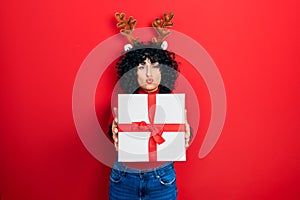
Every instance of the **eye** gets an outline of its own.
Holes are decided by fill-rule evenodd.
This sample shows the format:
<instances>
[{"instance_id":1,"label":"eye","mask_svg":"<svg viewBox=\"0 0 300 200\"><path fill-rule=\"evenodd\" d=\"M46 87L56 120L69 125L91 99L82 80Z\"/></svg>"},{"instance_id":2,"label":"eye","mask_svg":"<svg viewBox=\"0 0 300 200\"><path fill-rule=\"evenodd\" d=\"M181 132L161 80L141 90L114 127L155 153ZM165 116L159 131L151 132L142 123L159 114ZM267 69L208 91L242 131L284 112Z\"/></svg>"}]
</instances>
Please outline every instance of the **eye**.
<instances>
[{"instance_id":1,"label":"eye","mask_svg":"<svg viewBox=\"0 0 300 200\"><path fill-rule=\"evenodd\" d=\"M137 67L139 68L137 69L142 70L146 68L142 65Z\"/></svg>"},{"instance_id":2,"label":"eye","mask_svg":"<svg viewBox=\"0 0 300 200\"><path fill-rule=\"evenodd\" d=\"M158 62L156 62L152 64L152 67L155 68L160 68L160 66Z\"/></svg>"}]
</instances>

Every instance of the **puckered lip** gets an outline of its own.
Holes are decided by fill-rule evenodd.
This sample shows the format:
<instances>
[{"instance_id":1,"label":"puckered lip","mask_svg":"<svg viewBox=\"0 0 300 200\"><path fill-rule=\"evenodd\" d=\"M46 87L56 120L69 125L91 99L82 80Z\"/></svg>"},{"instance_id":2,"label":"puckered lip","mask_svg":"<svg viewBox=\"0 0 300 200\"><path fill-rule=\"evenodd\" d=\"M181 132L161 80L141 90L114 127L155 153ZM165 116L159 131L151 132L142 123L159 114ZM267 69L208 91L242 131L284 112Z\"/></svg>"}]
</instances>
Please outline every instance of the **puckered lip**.
<instances>
[{"instance_id":1,"label":"puckered lip","mask_svg":"<svg viewBox=\"0 0 300 200\"><path fill-rule=\"evenodd\" d=\"M147 80L146 78L146 83L148 84L152 84L154 80L152 78L148 78Z\"/></svg>"}]
</instances>

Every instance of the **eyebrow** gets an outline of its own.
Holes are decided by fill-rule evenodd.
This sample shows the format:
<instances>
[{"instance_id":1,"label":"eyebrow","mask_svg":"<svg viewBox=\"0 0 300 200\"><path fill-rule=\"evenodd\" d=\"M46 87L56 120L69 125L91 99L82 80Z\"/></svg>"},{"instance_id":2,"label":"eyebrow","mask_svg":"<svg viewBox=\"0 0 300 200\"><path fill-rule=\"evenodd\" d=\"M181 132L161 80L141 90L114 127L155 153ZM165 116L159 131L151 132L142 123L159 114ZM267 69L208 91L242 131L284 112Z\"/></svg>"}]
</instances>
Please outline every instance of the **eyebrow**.
<instances>
[{"instance_id":1,"label":"eyebrow","mask_svg":"<svg viewBox=\"0 0 300 200\"><path fill-rule=\"evenodd\" d=\"M144 65L147 63L144 61L143 61L138 64ZM159 65L159 62L157 61L153 62L151 62L151 64L155 64L158 63ZM151 61L151 60L150 59L150 61Z\"/></svg>"}]
</instances>

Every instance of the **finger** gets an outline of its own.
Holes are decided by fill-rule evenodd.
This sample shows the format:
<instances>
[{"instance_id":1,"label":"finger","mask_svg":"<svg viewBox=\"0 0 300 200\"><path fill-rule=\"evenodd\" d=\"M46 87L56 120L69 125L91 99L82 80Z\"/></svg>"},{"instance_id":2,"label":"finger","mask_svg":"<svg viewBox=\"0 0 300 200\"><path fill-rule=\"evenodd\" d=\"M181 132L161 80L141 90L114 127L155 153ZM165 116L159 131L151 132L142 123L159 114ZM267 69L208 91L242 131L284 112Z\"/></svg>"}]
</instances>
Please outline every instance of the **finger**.
<instances>
[{"instance_id":1,"label":"finger","mask_svg":"<svg viewBox=\"0 0 300 200\"><path fill-rule=\"evenodd\" d=\"M115 129L118 128L118 125L115 120L113 120L111 128L114 133L115 131Z\"/></svg>"},{"instance_id":2,"label":"finger","mask_svg":"<svg viewBox=\"0 0 300 200\"><path fill-rule=\"evenodd\" d=\"M187 148L189 145L190 138L189 135L188 137L186 133L185 138L185 147Z\"/></svg>"},{"instance_id":3,"label":"finger","mask_svg":"<svg viewBox=\"0 0 300 200\"><path fill-rule=\"evenodd\" d=\"M185 109L185 122L186 126L185 139L185 146L186 148L189 147L190 133L190 127L188 123L187 116L187 109Z\"/></svg>"},{"instance_id":4,"label":"finger","mask_svg":"<svg viewBox=\"0 0 300 200\"><path fill-rule=\"evenodd\" d=\"M118 123L118 111L117 107L115 107L113 108L114 116L115 116L114 119L115 122Z\"/></svg>"},{"instance_id":5,"label":"finger","mask_svg":"<svg viewBox=\"0 0 300 200\"><path fill-rule=\"evenodd\" d=\"M186 148L189 147L190 135L190 127L187 123L186 127L185 138L185 146Z\"/></svg>"},{"instance_id":6,"label":"finger","mask_svg":"<svg viewBox=\"0 0 300 200\"><path fill-rule=\"evenodd\" d=\"M189 147L189 142L187 141L186 140L185 145L186 148Z\"/></svg>"},{"instance_id":7,"label":"finger","mask_svg":"<svg viewBox=\"0 0 300 200\"><path fill-rule=\"evenodd\" d=\"M114 131L112 137L114 141L118 141L118 133Z\"/></svg>"},{"instance_id":8,"label":"finger","mask_svg":"<svg viewBox=\"0 0 300 200\"><path fill-rule=\"evenodd\" d=\"M114 128L113 133L113 138L114 142L115 150L118 151L118 129L116 128Z\"/></svg>"},{"instance_id":9,"label":"finger","mask_svg":"<svg viewBox=\"0 0 300 200\"><path fill-rule=\"evenodd\" d=\"M187 121L187 109L185 109L185 121L187 124L188 119Z\"/></svg>"},{"instance_id":10,"label":"finger","mask_svg":"<svg viewBox=\"0 0 300 200\"><path fill-rule=\"evenodd\" d=\"M185 126L186 130L185 132L186 138L189 137L190 137L191 133L190 125L188 124Z\"/></svg>"},{"instance_id":11,"label":"finger","mask_svg":"<svg viewBox=\"0 0 300 200\"><path fill-rule=\"evenodd\" d=\"M118 137L116 135L114 138L113 136L114 143L117 143L118 141Z\"/></svg>"},{"instance_id":12,"label":"finger","mask_svg":"<svg viewBox=\"0 0 300 200\"><path fill-rule=\"evenodd\" d=\"M116 151L118 151L118 143L116 141L114 144Z\"/></svg>"},{"instance_id":13,"label":"finger","mask_svg":"<svg viewBox=\"0 0 300 200\"><path fill-rule=\"evenodd\" d=\"M114 145L116 150L117 152L118 150L118 135L117 134L113 134Z\"/></svg>"},{"instance_id":14,"label":"finger","mask_svg":"<svg viewBox=\"0 0 300 200\"><path fill-rule=\"evenodd\" d=\"M190 138L190 128L189 124L186 124L186 127L185 138Z\"/></svg>"},{"instance_id":15,"label":"finger","mask_svg":"<svg viewBox=\"0 0 300 200\"><path fill-rule=\"evenodd\" d=\"M116 117L117 115L117 107L113 107L113 110Z\"/></svg>"},{"instance_id":16,"label":"finger","mask_svg":"<svg viewBox=\"0 0 300 200\"><path fill-rule=\"evenodd\" d=\"M114 120L111 127L111 130L113 134L117 134L118 132L118 127L115 123Z\"/></svg>"},{"instance_id":17,"label":"finger","mask_svg":"<svg viewBox=\"0 0 300 200\"><path fill-rule=\"evenodd\" d=\"M114 124L117 125L118 123L118 118L116 116L114 119Z\"/></svg>"},{"instance_id":18,"label":"finger","mask_svg":"<svg viewBox=\"0 0 300 200\"><path fill-rule=\"evenodd\" d=\"M118 128L116 127L113 128L113 133L116 134L118 133Z\"/></svg>"}]
</instances>

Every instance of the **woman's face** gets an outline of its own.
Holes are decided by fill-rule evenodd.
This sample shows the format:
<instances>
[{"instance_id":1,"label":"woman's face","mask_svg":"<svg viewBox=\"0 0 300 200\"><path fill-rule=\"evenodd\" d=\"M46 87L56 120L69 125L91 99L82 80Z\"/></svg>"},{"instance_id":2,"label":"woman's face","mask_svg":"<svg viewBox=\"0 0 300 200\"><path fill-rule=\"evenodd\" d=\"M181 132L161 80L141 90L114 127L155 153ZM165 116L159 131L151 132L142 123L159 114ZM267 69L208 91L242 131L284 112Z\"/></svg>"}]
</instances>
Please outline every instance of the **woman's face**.
<instances>
[{"instance_id":1,"label":"woman's face","mask_svg":"<svg viewBox=\"0 0 300 200\"><path fill-rule=\"evenodd\" d=\"M161 74L158 62L152 63L151 63L150 59L146 58L144 62L139 64L137 68L137 78L139 86L146 92L148 93L153 92L157 90L161 81Z\"/></svg>"}]
</instances>

